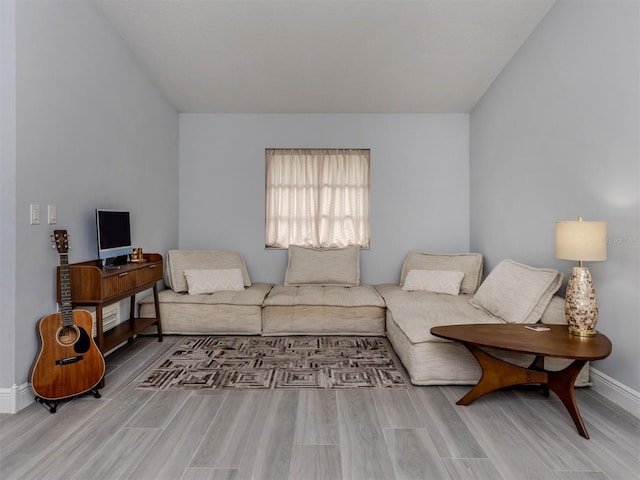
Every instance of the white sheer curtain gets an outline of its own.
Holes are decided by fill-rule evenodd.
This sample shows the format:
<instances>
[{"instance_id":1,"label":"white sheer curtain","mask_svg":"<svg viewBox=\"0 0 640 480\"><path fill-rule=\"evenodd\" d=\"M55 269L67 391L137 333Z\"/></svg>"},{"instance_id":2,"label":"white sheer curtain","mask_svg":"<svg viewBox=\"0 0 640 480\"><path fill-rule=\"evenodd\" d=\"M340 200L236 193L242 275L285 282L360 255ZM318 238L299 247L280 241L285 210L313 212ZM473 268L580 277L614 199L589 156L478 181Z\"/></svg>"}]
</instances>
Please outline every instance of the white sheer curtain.
<instances>
[{"instance_id":1,"label":"white sheer curtain","mask_svg":"<svg viewBox=\"0 0 640 480\"><path fill-rule=\"evenodd\" d=\"M353 149L267 149L266 154L266 246L277 248L287 248L289 244L316 247L342 247L355 244L365 248L369 248L370 238L369 213L369 150Z\"/></svg>"}]
</instances>

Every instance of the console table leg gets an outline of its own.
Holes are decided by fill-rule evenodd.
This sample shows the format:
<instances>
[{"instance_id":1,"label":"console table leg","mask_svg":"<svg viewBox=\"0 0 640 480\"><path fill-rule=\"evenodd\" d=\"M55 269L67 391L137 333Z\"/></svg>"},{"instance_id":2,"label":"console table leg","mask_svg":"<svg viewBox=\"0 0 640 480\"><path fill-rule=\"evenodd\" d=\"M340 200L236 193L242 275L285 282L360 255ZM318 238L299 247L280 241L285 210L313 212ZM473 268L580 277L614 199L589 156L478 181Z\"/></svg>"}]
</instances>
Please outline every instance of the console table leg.
<instances>
[{"instance_id":1,"label":"console table leg","mask_svg":"<svg viewBox=\"0 0 640 480\"><path fill-rule=\"evenodd\" d=\"M157 321L156 326L157 324L157 329L158 341L161 342L163 341L163 336L161 322L160 307L158 295L158 291L157 284L154 284L153 289L154 298L155 310Z\"/></svg>"},{"instance_id":2,"label":"console table leg","mask_svg":"<svg viewBox=\"0 0 640 480\"><path fill-rule=\"evenodd\" d=\"M95 306L96 328L96 344L102 355L104 355L105 351L104 343L103 320L103 308L101 302ZM104 375L98 384L97 388L101 389L105 387L105 380Z\"/></svg>"},{"instance_id":3,"label":"console table leg","mask_svg":"<svg viewBox=\"0 0 640 480\"><path fill-rule=\"evenodd\" d=\"M135 298L135 294L132 294L130 298L129 318L132 322L135 317L135 305L136 307ZM133 344L134 340L133 336L126 341L130 344Z\"/></svg>"},{"instance_id":4,"label":"console table leg","mask_svg":"<svg viewBox=\"0 0 640 480\"><path fill-rule=\"evenodd\" d=\"M474 345L464 344L465 346L477 360L482 370L482 376L478 383L463 397L456 403L459 405L468 405L477 399L486 394L505 387L524 384L537 383L546 384L548 380L547 372L542 372L533 370L508 363L489 354Z\"/></svg>"}]
</instances>

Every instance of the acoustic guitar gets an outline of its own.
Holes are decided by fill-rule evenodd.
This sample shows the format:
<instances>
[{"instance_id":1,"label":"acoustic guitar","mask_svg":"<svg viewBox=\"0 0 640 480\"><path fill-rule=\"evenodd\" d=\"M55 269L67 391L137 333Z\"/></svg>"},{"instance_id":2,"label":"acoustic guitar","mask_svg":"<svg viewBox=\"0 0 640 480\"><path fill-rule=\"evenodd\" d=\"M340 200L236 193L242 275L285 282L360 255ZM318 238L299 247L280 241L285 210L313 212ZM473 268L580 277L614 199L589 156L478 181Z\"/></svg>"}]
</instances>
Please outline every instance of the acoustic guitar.
<instances>
[{"instance_id":1,"label":"acoustic guitar","mask_svg":"<svg viewBox=\"0 0 640 480\"><path fill-rule=\"evenodd\" d=\"M100 396L95 387L99 384L105 373L105 364L104 359L92 336L92 316L87 310L72 310L70 277L68 258L68 238L66 230L55 230L53 235L55 245L60 257L60 271L59 275L61 298L60 311L45 316L37 323L40 340L40 348L32 370L31 381L32 387L37 396L36 400L49 405L51 413L55 413L58 400L73 397L93 390L96 398Z\"/></svg>"}]
</instances>

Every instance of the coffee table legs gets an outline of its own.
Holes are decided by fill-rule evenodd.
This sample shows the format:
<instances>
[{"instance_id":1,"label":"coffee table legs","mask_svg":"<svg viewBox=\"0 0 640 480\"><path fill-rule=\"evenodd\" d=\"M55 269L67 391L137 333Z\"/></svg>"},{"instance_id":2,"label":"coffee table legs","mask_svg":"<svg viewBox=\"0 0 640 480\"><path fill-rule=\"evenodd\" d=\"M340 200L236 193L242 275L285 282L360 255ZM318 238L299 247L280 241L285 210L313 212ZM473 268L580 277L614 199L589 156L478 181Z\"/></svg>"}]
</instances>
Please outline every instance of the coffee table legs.
<instances>
[{"instance_id":1,"label":"coffee table legs","mask_svg":"<svg viewBox=\"0 0 640 480\"><path fill-rule=\"evenodd\" d=\"M547 383L548 388L556 393L570 414L580 434L585 438L589 438L588 433L578 409L574 393L574 385L577 377L586 362L585 360L576 360L563 370L555 372L549 372L549 379Z\"/></svg>"},{"instance_id":2,"label":"coffee table legs","mask_svg":"<svg viewBox=\"0 0 640 480\"><path fill-rule=\"evenodd\" d=\"M465 344L466 348L472 353L482 368L482 376L479 382L463 397L456 403L460 405L468 405L477 399L486 394L505 387L531 383L537 383L546 384L548 380L548 376L546 372L533 370L508 363L487 353L473 345Z\"/></svg>"},{"instance_id":3,"label":"coffee table legs","mask_svg":"<svg viewBox=\"0 0 640 480\"><path fill-rule=\"evenodd\" d=\"M557 371L547 371L543 369L543 358L538 356L529 368L518 366L492 356L474 345L464 344L476 359L482 369L482 376L478 383L464 396L456 403L460 405L469 405L477 399L486 394L505 387L525 384L540 383L543 387L546 396L548 396L548 389L556 393L570 414L580 434L585 438L589 438L586 428L578 410L574 392L574 385L576 378L586 361L582 360L577 360L563 370Z\"/></svg>"}]
</instances>

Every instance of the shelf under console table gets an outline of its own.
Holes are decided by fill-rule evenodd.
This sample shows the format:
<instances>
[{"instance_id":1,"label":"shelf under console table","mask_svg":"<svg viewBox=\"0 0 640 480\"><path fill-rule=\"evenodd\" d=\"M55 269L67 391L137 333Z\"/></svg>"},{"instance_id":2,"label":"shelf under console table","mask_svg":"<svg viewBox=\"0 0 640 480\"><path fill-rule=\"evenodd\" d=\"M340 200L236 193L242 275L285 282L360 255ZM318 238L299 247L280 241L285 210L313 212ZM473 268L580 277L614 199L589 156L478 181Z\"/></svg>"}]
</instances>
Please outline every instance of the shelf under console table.
<instances>
[{"instance_id":1,"label":"shelf under console table","mask_svg":"<svg viewBox=\"0 0 640 480\"><path fill-rule=\"evenodd\" d=\"M162 333L158 295L157 282L163 279L163 260L160 254L150 253L144 255L144 261L137 263L128 263L115 267L103 267L99 260L88 261L69 265L71 289L71 301L73 306L95 306L96 328L96 343L101 352L106 353L125 341L132 341L133 337L146 328L152 325L157 325L158 341L162 342ZM130 306L129 319L103 333L103 307L120 301L130 296ZM135 294L153 288L156 315L155 318L135 318ZM61 293L60 276L58 271L57 296L60 303Z\"/></svg>"}]
</instances>

